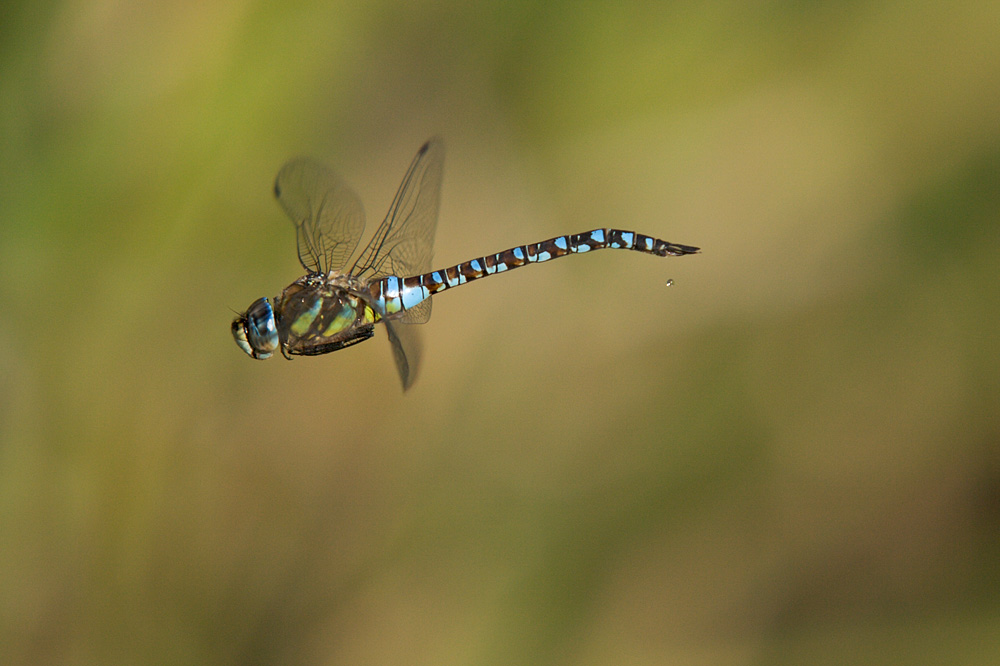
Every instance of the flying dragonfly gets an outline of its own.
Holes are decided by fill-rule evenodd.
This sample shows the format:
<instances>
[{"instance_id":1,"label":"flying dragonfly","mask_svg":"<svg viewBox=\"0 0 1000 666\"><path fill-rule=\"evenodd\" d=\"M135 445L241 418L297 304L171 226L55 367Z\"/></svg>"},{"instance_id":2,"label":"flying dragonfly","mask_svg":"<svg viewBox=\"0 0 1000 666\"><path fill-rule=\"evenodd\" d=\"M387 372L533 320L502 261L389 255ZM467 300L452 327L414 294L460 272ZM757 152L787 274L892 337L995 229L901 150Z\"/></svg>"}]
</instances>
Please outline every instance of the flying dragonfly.
<instances>
[{"instance_id":1,"label":"flying dragonfly","mask_svg":"<svg viewBox=\"0 0 1000 666\"><path fill-rule=\"evenodd\" d=\"M420 343L413 325L427 322L431 313L431 297L439 292L526 265L605 248L633 250L658 256L678 256L697 253L701 248L673 243L631 231L602 228L515 247L438 270L430 270L441 192L444 147L440 139L432 139L422 146L408 169L383 222L349 269L344 270L359 244L366 220L360 198L339 176L319 162L309 158L295 158L283 165L273 186L276 198L295 226L299 262L307 273L270 300L261 297L231 323L232 335L241 349L255 359L267 359L278 350L287 358L325 354L349 347L373 337L376 323L385 326L404 391L413 384L420 358Z\"/></svg>"}]
</instances>

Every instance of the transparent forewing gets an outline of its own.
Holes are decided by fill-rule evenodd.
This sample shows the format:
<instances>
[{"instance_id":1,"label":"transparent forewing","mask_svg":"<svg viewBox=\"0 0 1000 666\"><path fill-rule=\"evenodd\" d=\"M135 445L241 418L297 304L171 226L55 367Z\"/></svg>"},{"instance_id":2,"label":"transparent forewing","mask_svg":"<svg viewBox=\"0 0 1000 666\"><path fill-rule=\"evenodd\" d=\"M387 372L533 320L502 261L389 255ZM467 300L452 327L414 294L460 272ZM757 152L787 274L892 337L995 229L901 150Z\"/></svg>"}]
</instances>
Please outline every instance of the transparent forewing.
<instances>
[{"instance_id":1,"label":"transparent forewing","mask_svg":"<svg viewBox=\"0 0 1000 666\"><path fill-rule=\"evenodd\" d=\"M364 211L360 199L346 183L325 165L312 159L299 157L291 160L282 167L276 179L274 189L276 198L295 225L299 259L306 271L318 273L341 270L356 248L365 226Z\"/></svg>"},{"instance_id":2,"label":"transparent forewing","mask_svg":"<svg viewBox=\"0 0 1000 666\"><path fill-rule=\"evenodd\" d=\"M430 271L439 208L444 150L443 142L436 137L424 144L418 152L407 172L386 217L350 272L355 275L361 275L371 280L390 274L401 277L412 276Z\"/></svg>"}]
</instances>

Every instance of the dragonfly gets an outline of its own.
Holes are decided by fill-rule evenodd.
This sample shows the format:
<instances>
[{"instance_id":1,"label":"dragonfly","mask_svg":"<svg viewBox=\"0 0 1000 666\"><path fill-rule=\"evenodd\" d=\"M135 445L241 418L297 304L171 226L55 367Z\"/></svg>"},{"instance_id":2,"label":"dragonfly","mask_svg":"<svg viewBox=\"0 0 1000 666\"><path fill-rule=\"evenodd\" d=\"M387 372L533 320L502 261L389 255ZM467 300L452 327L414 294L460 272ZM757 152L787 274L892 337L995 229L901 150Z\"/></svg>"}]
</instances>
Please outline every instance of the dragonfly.
<instances>
[{"instance_id":1,"label":"dragonfly","mask_svg":"<svg viewBox=\"0 0 1000 666\"><path fill-rule=\"evenodd\" d=\"M422 352L415 325L429 321L433 295L478 279L565 256L607 248L632 250L663 257L696 254L701 248L669 242L631 231L602 228L515 247L441 269L431 270L443 172L444 146L438 137L424 143L409 166L385 218L356 260L344 270L359 245L366 224L362 201L340 176L320 162L308 157L293 158L280 169L273 189L278 202L295 226L299 262L307 272L272 299L259 298L233 320L231 330L237 345L254 359L267 359L279 350L285 358L320 355L344 349L374 337L376 324L384 325L404 391L413 385Z\"/></svg>"}]
</instances>

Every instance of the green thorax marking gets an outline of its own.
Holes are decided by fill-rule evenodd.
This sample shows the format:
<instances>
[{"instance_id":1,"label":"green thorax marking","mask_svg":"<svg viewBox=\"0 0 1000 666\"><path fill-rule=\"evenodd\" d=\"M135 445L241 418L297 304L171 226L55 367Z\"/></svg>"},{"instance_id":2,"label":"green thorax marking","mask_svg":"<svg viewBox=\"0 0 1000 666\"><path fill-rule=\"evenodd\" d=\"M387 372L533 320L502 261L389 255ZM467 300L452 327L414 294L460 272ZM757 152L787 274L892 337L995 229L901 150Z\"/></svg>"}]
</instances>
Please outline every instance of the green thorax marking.
<instances>
[{"instance_id":1,"label":"green thorax marking","mask_svg":"<svg viewBox=\"0 0 1000 666\"><path fill-rule=\"evenodd\" d=\"M378 322L380 317L360 294L337 281L328 281L319 276L308 276L289 286L274 302L279 331L286 340L289 347L295 347L308 342L327 342L356 328Z\"/></svg>"}]
</instances>

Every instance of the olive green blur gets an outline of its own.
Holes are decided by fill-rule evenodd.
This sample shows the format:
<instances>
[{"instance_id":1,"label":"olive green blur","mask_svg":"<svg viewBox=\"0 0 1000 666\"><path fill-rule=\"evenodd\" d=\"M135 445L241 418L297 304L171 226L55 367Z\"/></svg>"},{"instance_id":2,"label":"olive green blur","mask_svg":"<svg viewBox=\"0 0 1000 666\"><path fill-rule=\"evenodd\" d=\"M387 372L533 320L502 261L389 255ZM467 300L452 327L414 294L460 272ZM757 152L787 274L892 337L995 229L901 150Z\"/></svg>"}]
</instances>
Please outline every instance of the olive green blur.
<instances>
[{"instance_id":1,"label":"olive green blur","mask_svg":"<svg viewBox=\"0 0 1000 666\"><path fill-rule=\"evenodd\" d=\"M804 2L432 2L20 0L4 4L0 35L0 659L4 665L558 666L996 664L1000 652L1000 3L975 0ZM293 227L272 196L275 173L293 155L311 155L335 167L365 203L369 234L381 220L416 149L437 134L447 145L434 268L564 234L614 226L703 249L684 258L601 251L496 276L438 295L423 335L420 376L404 396L382 324L370 342L326 356L254 362L232 342L235 312L300 278Z\"/></svg>"}]
</instances>

